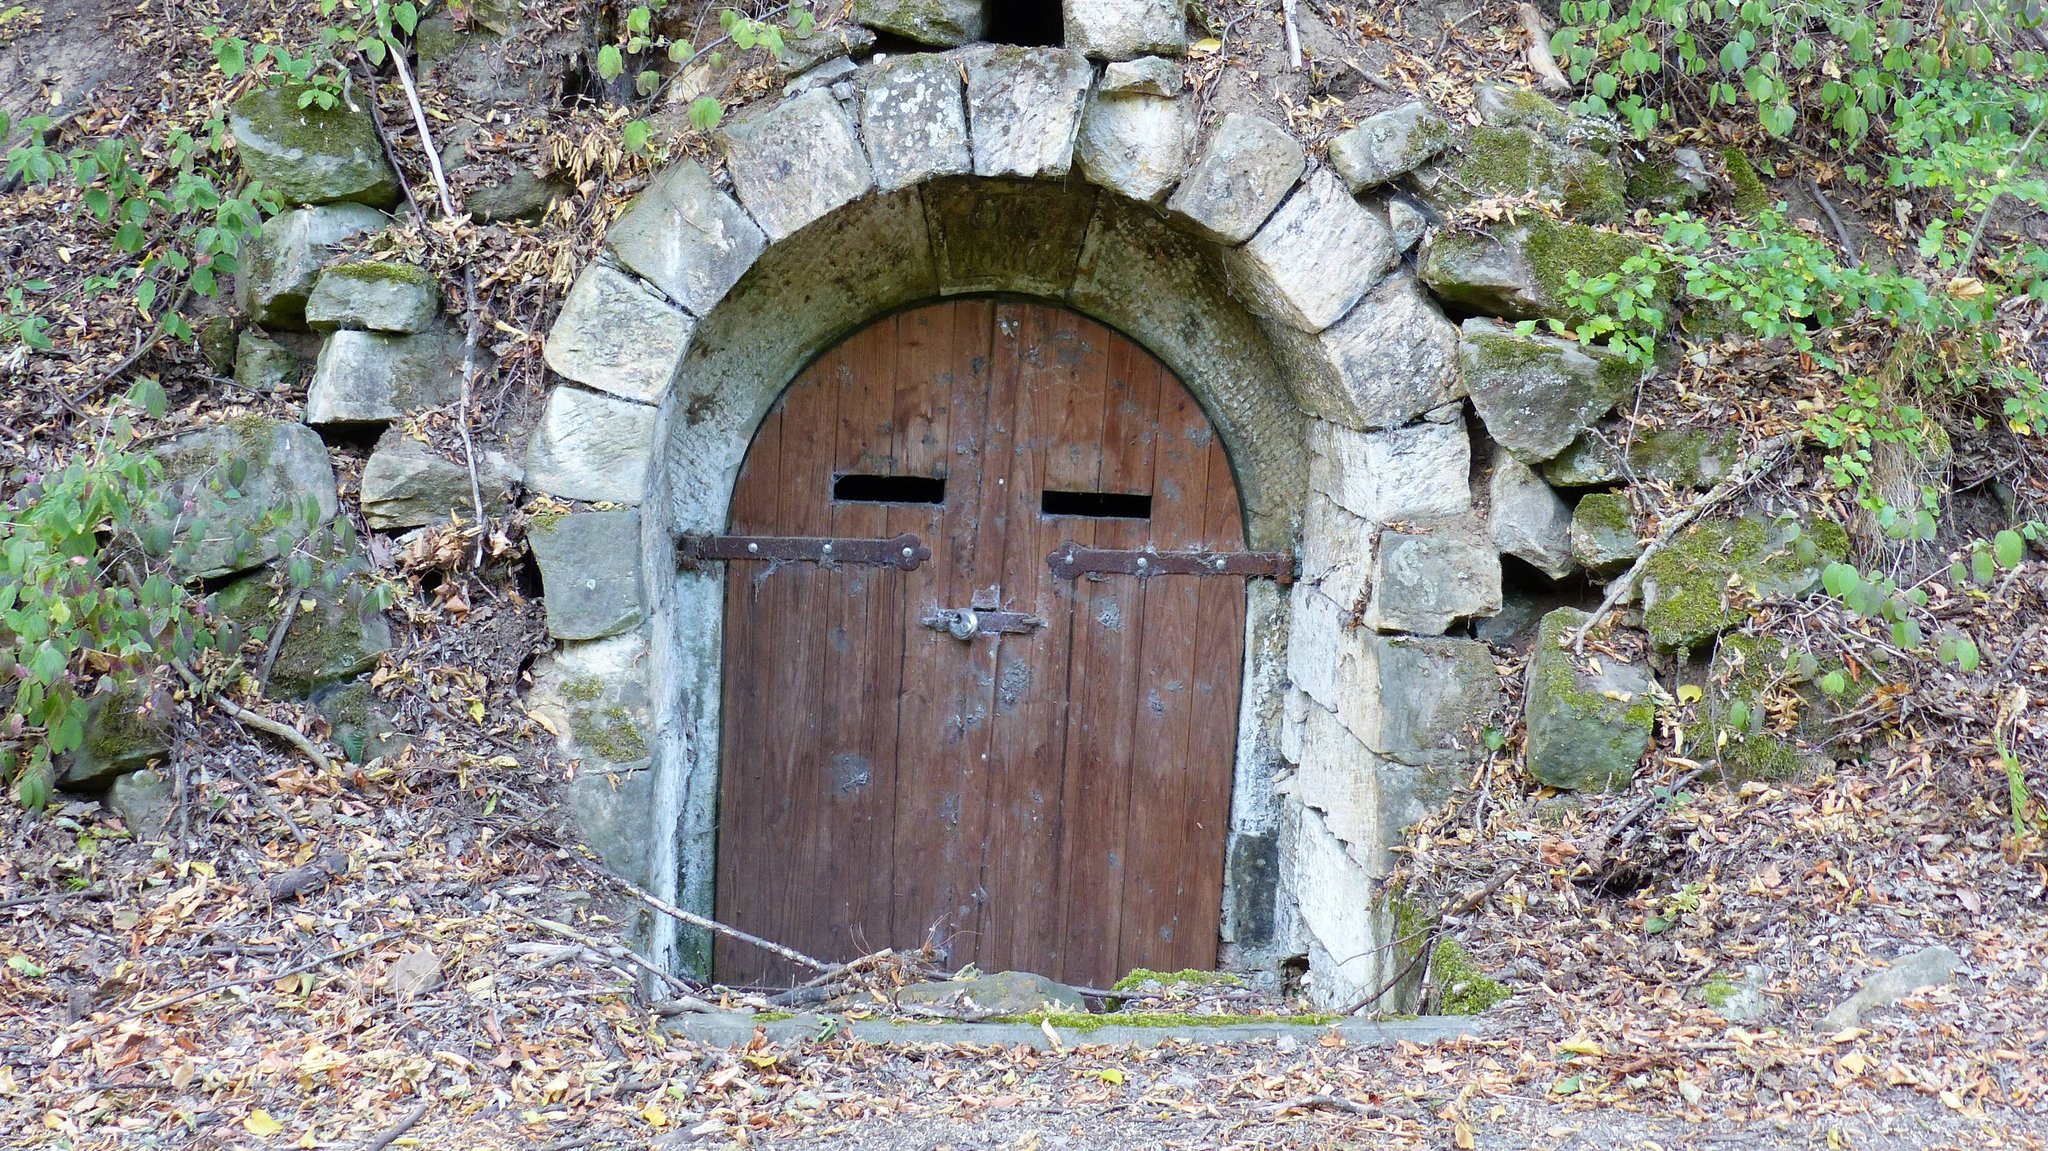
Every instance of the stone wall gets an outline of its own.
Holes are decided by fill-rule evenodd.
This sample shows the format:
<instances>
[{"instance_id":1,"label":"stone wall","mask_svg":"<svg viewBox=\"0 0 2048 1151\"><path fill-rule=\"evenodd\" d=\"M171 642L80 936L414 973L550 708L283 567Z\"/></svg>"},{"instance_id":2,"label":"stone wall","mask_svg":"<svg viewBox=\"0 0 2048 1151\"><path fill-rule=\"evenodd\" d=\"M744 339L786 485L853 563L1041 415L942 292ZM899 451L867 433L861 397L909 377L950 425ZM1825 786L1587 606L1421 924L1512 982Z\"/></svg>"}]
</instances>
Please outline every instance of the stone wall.
<instances>
[{"instance_id":1,"label":"stone wall","mask_svg":"<svg viewBox=\"0 0 2048 1151\"><path fill-rule=\"evenodd\" d=\"M1295 549L1302 576L1290 589L1253 582L1223 924L1228 962L1266 970L1306 955L1316 1001L1346 1006L1385 986L1403 960L1389 885L1402 833L1469 778L1488 725L1505 726L1497 644L1530 643L1535 628L1505 622L1526 612L1530 577L1555 581L1549 600L1598 598L1597 580L1624 568L1640 546L1625 492L1631 476L1709 484L1716 472L1714 443L1675 444L1666 465L1619 442L1601 421L1642 382L1635 367L1598 349L1515 327L1514 321L1569 316L1569 270L1593 274L1626 260L1633 243L1600 225L1623 212L1624 173L1609 126L1576 119L1526 91L1482 91L1474 124L1455 125L1419 102L1370 117L1313 155L1281 125L1244 112L1201 123L1184 87L1168 8L1150 0L1069 3L1066 49L979 44L980 6L862 0L861 18L878 30L945 49L887 56L872 53L873 36L838 35L797 46L810 69L720 132L723 162L715 171L682 159L658 173L607 234L605 253L582 271L546 338L545 358L558 378L521 462L492 460L483 477L495 515L518 486L567 510L533 517L529 533L557 649L537 670L533 704L581 764L566 798L591 842L614 867L682 904L707 911L711 903L723 580L673 562L674 533L719 528L751 433L782 388L810 360L879 314L958 293L1015 293L1048 300L1111 324L1157 354L1196 394L1232 455L1253 547ZM272 332L309 328L321 336L304 421L341 434L384 428L459 391L458 344L430 281L401 265L332 262L332 246L385 217L370 204L319 200L266 224L242 283L243 308ZM1530 770L1554 786L1612 786L1627 781L1648 737L1654 684L1626 642L1602 666L1574 660L1557 645L1569 617L1547 619L1530 675ZM363 514L373 530L402 531L467 510L467 476L398 434L386 434L363 476ZM1746 579L1801 591L1817 554L1780 522L1695 554L1742 555ZM1651 640L1670 649L1728 626L1675 570L1648 587ZM660 925L652 943L663 960L690 967L704 963L703 945ZM253 374L290 364L282 344L253 330L240 349ZM347 190L326 200L377 202L385 196L352 152ZM1513 202L1516 212L1466 212L1467 204Z\"/></svg>"}]
</instances>

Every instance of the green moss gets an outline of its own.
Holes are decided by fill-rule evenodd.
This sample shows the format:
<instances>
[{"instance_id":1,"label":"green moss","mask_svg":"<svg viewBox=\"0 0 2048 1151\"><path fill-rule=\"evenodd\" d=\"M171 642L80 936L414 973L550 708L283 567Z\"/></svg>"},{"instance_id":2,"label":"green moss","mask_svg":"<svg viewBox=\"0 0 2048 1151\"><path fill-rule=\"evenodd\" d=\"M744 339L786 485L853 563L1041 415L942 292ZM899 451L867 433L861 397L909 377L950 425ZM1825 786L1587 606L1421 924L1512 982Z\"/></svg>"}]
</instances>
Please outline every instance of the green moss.
<instances>
[{"instance_id":1,"label":"green moss","mask_svg":"<svg viewBox=\"0 0 2048 1151\"><path fill-rule=\"evenodd\" d=\"M1675 486L1702 489L1710 488L1730 471L1740 456L1740 437L1733 429L1717 431L1699 428L1673 427L1650 430L1639 434L1630 449L1631 466L1639 477L1664 481Z\"/></svg>"},{"instance_id":2,"label":"green moss","mask_svg":"<svg viewBox=\"0 0 2048 1151\"><path fill-rule=\"evenodd\" d=\"M1692 526L1650 559L1644 571L1645 625L1654 643L1661 649L1695 649L1737 621L1729 602L1731 576L1749 597L1791 597L1806 594L1815 584L1822 566L1847 554L1848 537L1840 525L1821 517L1806 522L1749 517L1707 521Z\"/></svg>"},{"instance_id":3,"label":"green moss","mask_svg":"<svg viewBox=\"0 0 2048 1151\"><path fill-rule=\"evenodd\" d=\"M752 1018L757 1022L776 1022L796 1018L794 1012L770 1010L766 1011L756 1012Z\"/></svg>"},{"instance_id":4,"label":"green moss","mask_svg":"<svg viewBox=\"0 0 2048 1151\"><path fill-rule=\"evenodd\" d=\"M573 703L592 703L601 698L605 689L605 683L601 678L593 676L584 676L569 680L562 686L562 696Z\"/></svg>"},{"instance_id":5,"label":"green moss","mask_svg":"<svg viewBox=\"0 0 2048 1151\"><path fill-rule=\"evenodd\" d=\"M1626 210L1623 180L1619 168L1606 160L1551 141L1526 128L1482 125L1469 132L1454 174L1459 183L1476 195L1520 196L1530 194L1559 201L1567 215L1604 220L1620 218Z\"/></svg>"},{"instance_id":6,"label":"green moss","mask_svg":"<svg viewBox=\"0 0 2048 1151\"><path fill-rule=\"evenodd\" d=\"M1529 268L1546 299L1560 302L1570 295L1569 273L1575 272L1586 280L1618 272L1626 262L1644 252L1644 244L1626 235L1569 222L1538 218L1525 224L1527 238L1525 247ZM1677 287L1676 272L1664 276L1651 303L1668 313ZM1560 318L1573 318L1585 314L1557 305L1556 311Z\"/></svg>"},{"instance_id":7,"label":"green moss","mask_svg":"<svg viewBox=\"0 0 2048 1151\"><path fill-rule=\"evenodd\" d=\"M620 764L646 758L649 753L645 739L631 714L623 707L615 706L601 711L589 711L578 715L572 723L572 729L579 744L611 763Z\"/></svg>"},{"instance_id":8,"label":"green moss","mask_svg":"<svg viewBox=\"0 0 2048 1151\"><path fill-rule=\"evenodd\" d=\"M1324 1026L1342 1017L1333 1014L1287 1015L1244 1015L1159 1012L1129 1013L1103 1013L1055 1012L994 1016L989 1022L1036 1024L1047 1023L1056 1028L1087 1032L1111 1026L1142 1027L1146 1028L1211 1027L1252 1024L1284 1024L1311 1027Z\"/></svg>"},{"instance_id":9,"label":"green moss","mask_svg":"<svg viewBox=\"0 0 2048 1151\"><path fill-rule=\"evenodd\" d=\"M1636 165L1628 174L1625 185L1625 195L1632 204L1651 204L1671 208L1683 207L1698 199L1702 193L1699 187L1681 177L1678 165L1672 160L1653 160Z\"/></svg>"},{"instance_id":10,"label":"green moss","mask_svg":"<svg viewBox=\"0 0 2048 1151\"><path fill-rule=\"evenodd\" d=\"M1581 498L1574 511L1574 519L1592 529L1605 532L1624 533L1633 536L1635 531L1631 506L1625 498L1615 493L1593 492Z\"/></svg>"},{"instance_id":11,"label":"green moss","mask_svg":"<svg viewBox=\"0 0 2048 1151\"><path fill-rule=\"evenodd\" d=\"M322 275L365 283L397 283L431 288L436 286L433 278L422 269L409 264L387 261L368 261L336 265L324 270Z\"/></svg>"},{"instance_id":12,"label":"green moss","mask_svg":"<svg viewBox=\"0 0 2048 1151\"><path fill-rule=\"evenodd\" d=\"M1771 207L1773 202L1756 169L1741 149L1733 146L1724 149L1722 155L1727 175L1734 190L1734 206L1739 215L1753 217Z\"/></svg>"},{"instance_id":13,"label":"green moss","mask_svg":"<svg viewBox=\"0 0 2048 1151\"><path fill-rule=\"evenodd\" d=\"M1474 349L1476 362L1485 373L1502 375L1560 371L1566 352L1562 345L1552 341L1494 332L1468 332L1464 336L1465 343Z\"/></svg>"},{"instance_id":14,"label":"green moss","mask_svg":"<svg viewBox=\"0 0 2048 1151\"><path fill-rule=\"evenodd\" d=\"M1439 942L1431 957L1432 979L1441 991L1438 1004L1442 1015L1476 1015L1482 1013L1510 996L1508 990L1498 982L1486 976L1476 967L1467 951L1454 940L1446 939Z\"/></svg>"},{"instance_id":15,"label":"green moss","mask_svg":"<svg viewBox=\"0 0 2048 1151\"><path fill-rule=\"evenodd\" d=\"M1779 780L1796 776L1811 758L1803 745L1830 735L1830 717L1855 708L1872 678L1848 678L1849 689L1839 698L1830 699L1817 685L1822 676L1847 669L1838 661L1822 663L1776 639L1731 634L1722 638L1708 673L1710 694L1706 706L1710 736L1723 774L1734 778ZM1774 730L1765 730L1755 718L1746 730L1731 723L1730 711L1736 700L1744 701L1754 717L1761 717L1768 702L1780 703L1773 713L1782 720L1789 712L1791 719ZM1797 698L1795 702L1784 699L1785 692Z\"/></svg>"},{"instance_id":16,"label":"green moss","mask_svg":"<svg viewBox=\"0 0 2048 1151\"><path fill-rule=\"evenodd\" d=\"M1717 976L1704 983L1700 992L1702 1000L1711 1008L1718 1009L1725 1007L1739 992L1739 988L1735 984L1724 977Z\"/></svg>"},{"instance_id":17,"label":"green moss","mask_svg":"<svg viewBox=\"0 0 2048 1151\"><path fill-rule=\"evenodd\" d=\"M300 107L304 86L288 85L257 88L233 104L236 153L245 169L295 203L317 204L350 199L383 209L395 206L401 192L387 163L368 112L343 101L324 109L316 102Z\"/></svg>"},{"instance_id":18,"label":"green moss","mask_svg":"<svg viewBox=\"0 0 2048 1151\"><path fill-rule=\"evenodd\" d=\"M1112 985L1112 990L1125 991L1134 990L1152 982L1167 986L1243 986L1244 980L1235 974L1225 972L1189 969L1172 972L1161 972L1139 967L1132 970Z\"/></svg>"}]
</instances>

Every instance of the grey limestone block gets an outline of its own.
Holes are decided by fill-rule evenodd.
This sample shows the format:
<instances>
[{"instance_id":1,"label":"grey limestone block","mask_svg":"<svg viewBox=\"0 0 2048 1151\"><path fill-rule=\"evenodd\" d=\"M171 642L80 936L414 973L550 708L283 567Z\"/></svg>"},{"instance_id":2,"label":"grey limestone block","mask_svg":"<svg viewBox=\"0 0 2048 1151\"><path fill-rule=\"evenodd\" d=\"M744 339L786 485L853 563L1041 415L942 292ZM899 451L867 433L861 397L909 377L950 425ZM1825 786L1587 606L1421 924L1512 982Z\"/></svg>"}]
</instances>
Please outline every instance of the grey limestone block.
<instances>
[{"instance_id":1,"label":"grey limestone block","mask_svg":"<svg viewBox=\"0 0 2048 1151\"><path fill-rule=\"evenodd\" d=\"M1577 567L1571 539L1572 512L1563 500L1534 470L1504 451L1495 451L1490 486L1489 526L1494 544L1502 554L1513 555L1555 579L1568 575Z\"/></svg>"},{"instance_id":2,"label":"grey limestone block","mask_svg":"<svg viewBox=\"0 0 2048 1151\"><path fill-rule=\"evenodd\" d=\"M641 581L641 517L638 511L576 513L536 519L529 528L528 541L541 572L549 633L559 640L591 640L617 635L637 625L645 615Z\"/></svg>"},{"instance_id":3,"label":"grey limestone block","mask_svg":"<svg viewBox=\"0 0 2048 1151\"><path fill-rule=\"evenodd\" d=\"M1150 55L1178 56L1186 50L1186 24L1182 0L1064 0L1065 45L1095 59L1123 60Z\"/></svg>"},{"instance_id":4,"label":"grey limestone block","mask_svg":"<svg viewBox=\"0 0 2048 1151\"><path fill-rule=\"evenodd\" d=\"M1467 387L1475 408L1493 439L1525 463L1540 463L1561 454L1582 431L1624 399L1641 379L1642 370L1606 349L1538 334L1521 335L1511 326L1487 319L1470 319L1461 326L1461 355Z\"/></svg>"},{"instance_id":5,"label":"grey limestone block","mask_svg":"<svg viewBox=\"0 0 2048 1151\"><path fill-rule=\"evenodd\" d=\"M173 528L172 555L185 579L211 579L256 567L280 555L280 536L304 537L331 520L339 508L332 462L318 434L302 425L252 416L180 435L154 450L162 469L165 501L146 510L144 523ZM195 513L181 510L188 500L199 505ZM229 484L226 477L239 471L240 483Z\"/></svg>"},{"instance_id":6,"label":"grey limestone block","mask_svg":"<svg viewBox=\"0 0 2048 1151\"><path fill-rule=\"evenodd\" d=\"M1137 59L1112 62L1107 64L1097 85L1097 93L1105 95L1146 95L1168 97L1179 95L1185 86L1181 61L1155 56L1146 56Z\"/></svg>"},{"instance_id":7,"label":"grey limestone block","mask_svg":"<svg viewBox=\"0 0 2048 1151\"><path fill-rule=\"evenodd\" d=\"M237 144L236 155L245 171L293 204L321 204L347 200L379 208L391 208L401 196L398 180L387 160L368 109L340 101L332 108L298 104L301 87L285 85L259 87L233 103L228 124Z\"/></svg>"},{"instance_id":8,"label":"grey limestone block","mask_svg":"<svg viewBox=\"0 0 2048 1151\"><path fill-rule=\"evenodd\" d=\"M1153 204L1165 199L1187 165L1195 128L1193 105L1190 99L1141 95L1112 95L1097 91L1086 104L1074 156L1080 172L1088 181L1132 199Z\"/></svg>"},{"instance_id":9,"label":"grey limestone block","mask_svg":"<svg viewBox=\"0 0 2048 1151\"><path fill-rule=\"evenodd\" d=\"M1317 169L1271 216L1248 243L1225 254L1225 266L1235 293L1257 314L1313 335L1341 320L1398 259L1387 227L1361 206L1329 171Z\"/></svg>"},{"instance_id":10,"label":"grey limestone block","mask_svg":"<svg viewBox=\"0 0 2048 1151\"><path fill-rule=\"evenodd\" d=\"M963 45L982 39L987 27L986 4L1000 0L855 0L852 19L869 28L904 37L922 44L943 47Z\"/></svg>"},{"instance_id":11,"label":"grey limestone block","mask_svg":"<svg viewBox=\"0 0 2048 1151\"><path fill-rule=\"evenodd\" d=\"M559 386L552 392L528 447L524 477L527 487L567 499L637 505L645 496L653 451L657 409L570 386Z\"/></svg>"},{"instance_id":12,"label":"grey limestone block","mask_svg":"<svg viewBox=\"0 0 2048 1151\"><path fill-rule=\"evenodd\" d=\"M917 54L876 61L861 72L859 83L861 131L877 188L884 194L917 184L937 176L966 174L972 171L973 159L960 70L955 59L935 54Z\"/></svg>"},{"instance_id":13,"label":"grey limestone block","mask_svg":"<svg viewBox=\"0 0 2048 1151\"><path fill-rule=\"evenodd\" d=\"M1568 636L1591 617L1575 608L1559 608L1544 617L1529 661L1524 702L1527 733L1525 766L1532 776L1548 786L1572 790L1618 790L1627 787L1650 740L1655 716L1654 681L1643 664L1626 662L1606 652L1595 658L1579 658L1568 645Z\"/></svg>"},{"instance_id":14,"label":"grey limestone block","mask_svg":"<svg viewBox=\"0 0 2048 1151\"><path fill-rule=\"evenodd\" d=\"M778 241L874 188L873 174L854 123L829 92L815 88L739 118L722 131L728 165L739 198L771 242Z\"/></svg>"},{"instance_id":15,"label":"grey limestone block","mask_svg":"<svg viewBox=\"0 0 2048 1151\"><path fill-rule=\"evenodd\" d=\"M320 273L338 243L355 235L383 229L391 219L376 208L354 203L338 203L283 212L265 222L255 236L246 239L236 283L238 304L252 322L274 329L301 330L306 327L305 306Z\"/></svg>"},{"instance_id":16,"label":"grey limestone block","mask_svg":"<svg viewBox=\"0 0 2048 1151\"><path fill-rule=\"evenodd\" d=\"M1310 486L1355 515L1380 525L1398 522L1426 524L1458 517L1472 508L1470 439L1460 421L1426 421L1383 431L1363 432L1325 421L1315 421L1309 429Z\"/></svg>"},{"instance_id":17,"label":"grey limestone block","mask_svg":"<svg viewBox=\"0 0 2048 1151\"><path fill-rule=\"evenodd\" d=\"M696 321L622 272L595 261L578 277L544 343L544 356L549 367L566 378L623 398L645 403L658 403L666 394L683 362Z\"/></svg>"},{"instance_id":18,"label":"grey limestone block","mask_svg":"<svg viewBox=\"0 0 2048 1151\"><path fill-rule=\"evenodd\" d=\"M1501 571L1498 551L1475 533L1446 529L1428 535L1388 530L1380 535L1374 554L1372 591L1364 622L1380 631L1396 631L1422 635L1441 635L1458 621L1486 617L1499 612L1502 605Z\"/></svg>"},{"instance_id":19,"label":"grey limestone block","mask_svg":"<svg viewBox=\"0 0 2048 1151\"><path fill-rule=\"evenodd\" d=\"M441 328L413 334L391 334L351 330L335 331L322 346L309 386L304 421L311 426L356 426L385 424L413 411L453 403L460 395L461 342Z\"/></svg>"},{"instance_id":20,"label":"grey limestone block","mask_svg":"<svg viewBox=\"0 0 2048 1151\"><path fill-rule=\"evenodd\" d=\"M678 160L659 174L606 233L606 244L623 266L650 282L698 318L707 315L757 259L767 244L766 237L741 206L717 187L695 161Z\"/></svg>"},{"instance_id":21,"label":"grey limestone block","mask_svg":"<svg viewBox=\"0 0 2048 1151\"><path fill-rule=\"evenodd\" d=\"M1254 236L1302 176L1307 156L1301 144L1284 128L1259 116L1226 112L1208 137L1195 161L1166 205L1168 211L1201 236L1221 244L1240 244Z\"/></svg>"},{"instance_id":22,"label":"grey limestone block","mask_svg":"<svg viewBox=\"0 0 2048 1151\"><path fill-rule=\"evenodd\" d=\"M1303 409L1318 417L1363 430L1398 426L1465 396L1458 356L1459 332L1412 276L1404 273L1388 277L1335 324L1315 335L1276 325L1270 333L1278 358L1286 366Z\"/></svg>"},{"instance_id":23,"label":"grey limestone block","mask_svg":"<svg viewBox=\"0 0 2048 1151\"><path fill-rule=\"evenodd\" d=\"M1354 194L1376 186L1408 173L1443 152L1452 142L1454 136L1448 123L1425 104L1417 100L1370 117L1329 142L1330 162Z\"/></svg>"},{"instance_id":24,"label":"grey limestone block","mask_svg":"<svg viewBox=\"0 0 2048 1151\"><path fill-rule=\"evenodd\" d=\"M446 521L455 515L473 520L475 502L468 467L438 456L417 440L388 432L365 464L359 485L360 503L367 525L374 530L396 530ZM487 510L507 499L509 483L498 469L479 465L477 483Z\"/></svg>"},{"instance_id":25,"label":"grey limestone block","mask_svg":"<svg viewBox=\"0 0 2048 1151\"><path fill-rule=\"evenodd\" d=\"M973 136L973 170L976 175L1024 178L1059 177L1070 169L1084 103L1093 79L1093 69L1082 54L1067 49L983 46L960 53L967 75L967 100Z\"/></svg>"},{"instance_id":26,"label":"grey limestone block","mask_svg":"<svg viewBox=\"0 0 2048 1151\"><path fill-rule=\"evenodd\" d=\"M430 275L416 266L397 262L371 261L330 266L321 272L305 305L307 324L315 330L357 329L404 334L425 331L439 315L441 300L439 288Z\"/></svg>"}]
</instances>

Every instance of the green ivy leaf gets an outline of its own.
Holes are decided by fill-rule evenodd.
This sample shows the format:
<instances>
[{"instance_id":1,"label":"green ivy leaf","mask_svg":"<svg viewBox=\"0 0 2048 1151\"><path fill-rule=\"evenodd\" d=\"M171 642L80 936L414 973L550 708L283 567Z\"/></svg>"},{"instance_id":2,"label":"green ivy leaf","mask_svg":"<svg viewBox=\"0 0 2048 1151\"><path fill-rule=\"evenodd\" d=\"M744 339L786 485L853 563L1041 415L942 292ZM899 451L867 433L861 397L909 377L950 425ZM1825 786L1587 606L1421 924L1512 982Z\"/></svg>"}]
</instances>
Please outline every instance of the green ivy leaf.
<instances>
[{"instance_id":1,"label":"green ivy leaf","mask_svg":"<svg viewBox=\"0 0 2048 1151\"><path fill-rule=\"evenodd\" d=\"M689 122L700 131L711 131L722 121L724 110L722 103L713 96L700 96L691 102L689 110Z\"/></svg>"},{"instance_id":2,"label":"green ivy leaf","mask_svg":"<svg viewBox=\"0 0 2048 1151\"><path fill-rule=\"evenodd\" d=\"M606 44L599 49L597 60L597 70L601 79L608 82L615 79L623 73L624 65L621 51L616 45Z\"/></svg>"},{"instance_id":3,"label":"green ivy leaf","mask_svg":"<svg viewBox=\"0 0 2048 1151\"><path fill-rule=\"evenodd\" d=\"M1997 533L1993 541L1993 555L1999 568L2009 570L2018 567L2024 558L2025 542L2019 532L2008 529Z\"/></svg>"}]
</instances>

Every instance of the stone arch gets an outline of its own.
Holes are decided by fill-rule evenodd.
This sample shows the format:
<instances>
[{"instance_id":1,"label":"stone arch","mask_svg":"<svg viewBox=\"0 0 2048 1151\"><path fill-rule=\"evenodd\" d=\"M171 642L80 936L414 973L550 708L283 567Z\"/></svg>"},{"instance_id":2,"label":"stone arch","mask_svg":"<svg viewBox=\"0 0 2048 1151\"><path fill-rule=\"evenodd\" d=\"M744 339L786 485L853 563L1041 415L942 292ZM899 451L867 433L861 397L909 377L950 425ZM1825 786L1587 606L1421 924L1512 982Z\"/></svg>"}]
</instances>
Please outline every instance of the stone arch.
<instances>
[{"instance_id":1,"label":"stone arch","mask_svg":"<svg viewBox=\"0 0 2048 1151\"><path fill-rule=\"evenodd\" d=\"M1066 306L1120 330L1161 358L1207 409L1236 467L1252 546L1300 549L1308 579L1290 595L1268 582L1252 583L1223 933L1229 958L1247 966L1278 958L1289 919L1350 898L1364 909L1342 945L1379 940L1386 915L1369 878L1387 870L1385 818L1347 832L1345 896L1309 890L1280 873L1328 843L1293 850L1282 777L1310 738L1322 740L1354 775L1377 766L1379 680L1492 666L1438 638L1396 648L1355 636L1344 605L1316 592L1327 576L1356 584L1377 523L1470 508L1469 447L1459 413L1458 334L1405 271L1387 219L1270 123L1223 123L1195 156L1192 106L1177 94L1178 66L1116 78L1070 50L976 47L869 63L851 83L796 93L725 131L730 193L689 160L665 169L609 232L606 254L583 271L546 341L547 361L560 376L527 453L527 486L565 500L624 506L536 525L536 551L590 557L544 575L558 652L541 678L568 750L586 763L571 796L586 833L619 866L688 907L709 908L717 767L722 579L673 565L673 532L722 528L734 479L756 426L782 388L812 359L868 320L910 304L965 293L1017 293ZM1464 697L1378 741L1401 745L1424 774L1454 755L1442 734L1471 716ZM1379 978L1380 955L1353 962L1334 994ZM656 924L656 951L686 965L702 957ZM1393 490L1403 457L1431 473L1421 491ZM1334 968L1347 963L1329 940L1308 950ZM597 556L623 557L604 578L585 575ZM1344 674L1355 701L1341 712L1333 677Z\"/></svg>"}]
</instances>

